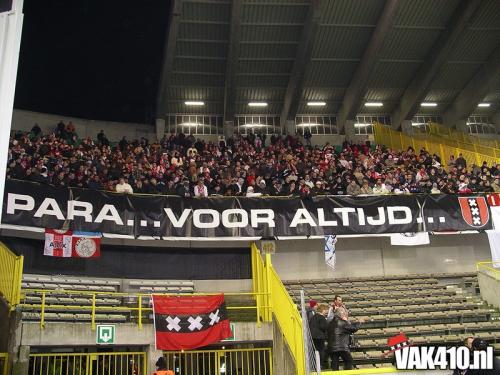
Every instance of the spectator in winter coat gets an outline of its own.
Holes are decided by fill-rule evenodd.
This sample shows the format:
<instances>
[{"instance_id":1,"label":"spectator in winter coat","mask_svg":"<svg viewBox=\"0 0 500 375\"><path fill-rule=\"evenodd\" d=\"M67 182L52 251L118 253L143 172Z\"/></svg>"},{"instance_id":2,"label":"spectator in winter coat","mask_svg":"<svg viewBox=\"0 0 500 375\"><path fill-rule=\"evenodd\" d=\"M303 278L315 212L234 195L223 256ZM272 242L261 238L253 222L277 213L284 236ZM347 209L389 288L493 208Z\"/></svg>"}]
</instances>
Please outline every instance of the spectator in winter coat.
<instances>
[{"instance_id":1,"label":"spectator in winter coat","mask_svg":"<svg viewBox=\"0 0 500 375\"><path fill-rule=\"evenodd\" d=\"M348 319L348 315L346 309L340 308L335 314L334 319L328 324L328 350L331 360L331 367L333 371L339 371L339 361L341 357L344 363L344 370L351 370L353 367L353 359L350 350L349 344L350 340L349 336L355 333L359 328L360 323L364 323L361 319L359 323L351 323Z\"/></svg>"},{"instance_id":2,"label":"spectator in winter coat","mask_svg":"<svg viewBox=\"0 0 500 375\"><path fill-rule=\"evenodd\" d=\"M315 348L319 352L321 365L321 368L325 368L329 365L327 365L325 349L325 342L328 336L328 324L326 318L329 309L328 305L323 304L318 307L318 313L312 316L309 321L309 325L311 334Z\"/></svg>"}]
</instances>

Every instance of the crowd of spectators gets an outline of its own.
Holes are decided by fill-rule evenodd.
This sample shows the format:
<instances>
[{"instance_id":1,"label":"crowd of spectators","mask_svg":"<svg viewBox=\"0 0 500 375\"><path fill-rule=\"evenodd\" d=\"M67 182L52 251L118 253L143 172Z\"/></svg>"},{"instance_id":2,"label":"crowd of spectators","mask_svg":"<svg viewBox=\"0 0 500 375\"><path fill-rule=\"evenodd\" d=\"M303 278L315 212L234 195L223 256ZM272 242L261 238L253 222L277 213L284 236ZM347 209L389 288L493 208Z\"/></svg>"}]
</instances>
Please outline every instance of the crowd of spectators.
<instances>
[{"instance_id":1,"label":"crowd of spectators","mask_svg":"<svg viewBox=\"0 0 500 375\"><path fill-rule=\"evenodd\" d=\"M167 134L158 142L150 143L146 138L130 141L125 137L113 145L102 130L95 141L90 138L79 138L72 123L60 122L52 133L45 135L37 124L30 132L13 132L9 147L7 178L33 181L45 184L132 193L177 195L185 197L228 196L300 196L305 198L315 195L368 195L418 193L453 193L500 192L500 165L468 165L462 155L450 156L446 167L439 156L422 149L391 150L381 145L371 146L369 142L362 144L345 143L338 149L328 143L321 147L311 145L311 136L306 137L253 134L217 143L207 142L185 134Z\"/></svg>"}]
</instances>

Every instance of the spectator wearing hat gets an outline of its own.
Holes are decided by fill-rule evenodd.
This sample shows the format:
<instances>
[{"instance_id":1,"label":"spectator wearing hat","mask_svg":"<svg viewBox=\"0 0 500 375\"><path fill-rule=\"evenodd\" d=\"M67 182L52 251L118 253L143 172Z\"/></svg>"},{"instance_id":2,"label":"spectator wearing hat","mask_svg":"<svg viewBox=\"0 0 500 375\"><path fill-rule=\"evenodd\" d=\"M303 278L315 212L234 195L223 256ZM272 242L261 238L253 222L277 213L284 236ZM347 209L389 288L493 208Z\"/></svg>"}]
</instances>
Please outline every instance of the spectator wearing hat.
<instances>
[{"instance_id":1,"label":"spectator wearing hat","mask_svg":"<svg viewBox=\"0 0 500 375\"><path fill-rule=\"evenodd\" d=\"M309 305L310 306L306 307L306 315L309 322L313 315L315 315L318 308L318 304L316 300L311 300L313 299L309 300Z\"/></svg>"}]
</instances>

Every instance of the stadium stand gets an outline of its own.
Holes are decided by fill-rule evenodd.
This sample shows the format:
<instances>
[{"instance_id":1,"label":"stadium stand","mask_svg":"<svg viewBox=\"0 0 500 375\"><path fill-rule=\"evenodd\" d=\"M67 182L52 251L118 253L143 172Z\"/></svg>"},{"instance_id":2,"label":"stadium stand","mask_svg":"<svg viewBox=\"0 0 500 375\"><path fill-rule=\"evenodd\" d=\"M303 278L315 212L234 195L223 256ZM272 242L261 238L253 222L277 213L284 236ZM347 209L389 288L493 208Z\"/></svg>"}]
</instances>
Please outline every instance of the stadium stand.
<instances>
[{"instance_id":1,"label":"stadium stand","mask_svg":"<svg viewBox=\"0 0 500 375\"><path fill-rule=\"evenodd\" d=\"M477 335L495 345L497 351L500 340L500 314L496 308L487 304L479 295L477 277L475 273L444 273L381 277L336 279L328 280L305 280L283 281L288 291L296 303L300 301L300 290L304 289L306 298L325 303L332 302L335 295L341 295L345 304L354 318L367 320L355 335L355 342L352 354L357 368L382 367L393 362L393 357L384 355L388 350L387 339L400 333L406 333L413 345L458 345L464 337Z\"/></svg>"},{"instance_id":2,"label":"stadium stand","mask_svg":"<svg viewBox=\"0 0 500 375\"><path fill-rule=\"evenodd\" d=\"M220 144L208 142L183 134L166 136L157 143L151 144L145 139L128 142L125 138L112 148L106 141L79 140L73 133L63 132L58 128L52 135L17 133L11 138L8 177L58 186L81 187L131 193L163 194L190 197L245 195L253 196L266 195L300 195L304 197L320 194L345 195L404 193L467 193L500 191L500 157L494 149L487 155L426 140L409 137L376 123L376 139L379 145L374 148L368 143L359 145L345 142L339 150L328 144L323 147L310 148L302 144L299 138L290 136L282 137L273 135L266 146L265 134L250 135L229 140Z\"/></svg>"}]
</instances>

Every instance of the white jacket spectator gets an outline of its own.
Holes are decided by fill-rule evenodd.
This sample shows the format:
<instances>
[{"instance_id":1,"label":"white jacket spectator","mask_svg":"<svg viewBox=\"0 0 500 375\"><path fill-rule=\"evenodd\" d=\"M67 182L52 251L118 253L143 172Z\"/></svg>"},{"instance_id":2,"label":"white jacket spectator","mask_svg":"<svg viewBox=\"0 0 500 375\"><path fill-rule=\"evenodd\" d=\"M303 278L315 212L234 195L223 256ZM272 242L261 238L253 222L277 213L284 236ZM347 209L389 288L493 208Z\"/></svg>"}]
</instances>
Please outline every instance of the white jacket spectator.
<instances>
[{"instance_id":1,"label":"white jacket spectator","mask_svg":"<svg viewBox=\"0 0 500 375\"><path fill-rule=\"evenodd\" d=\"M116 192L118 193L133 194L133 190L131 186L131 185L126 182L125 182L124 178L120 178L119 181L119 182L116 186Z\"/></svg>"},{"instance_id":2,"label":"white jacket spectator","mask_svg":"<svg viewBox=\"0 0 500 375\"><path fill-rule=\"evenodd\" d=\"M194 188L194 191L195 197L208 197L208 190L201 180L200 180Z\"/></svg>"}]
</instances>

